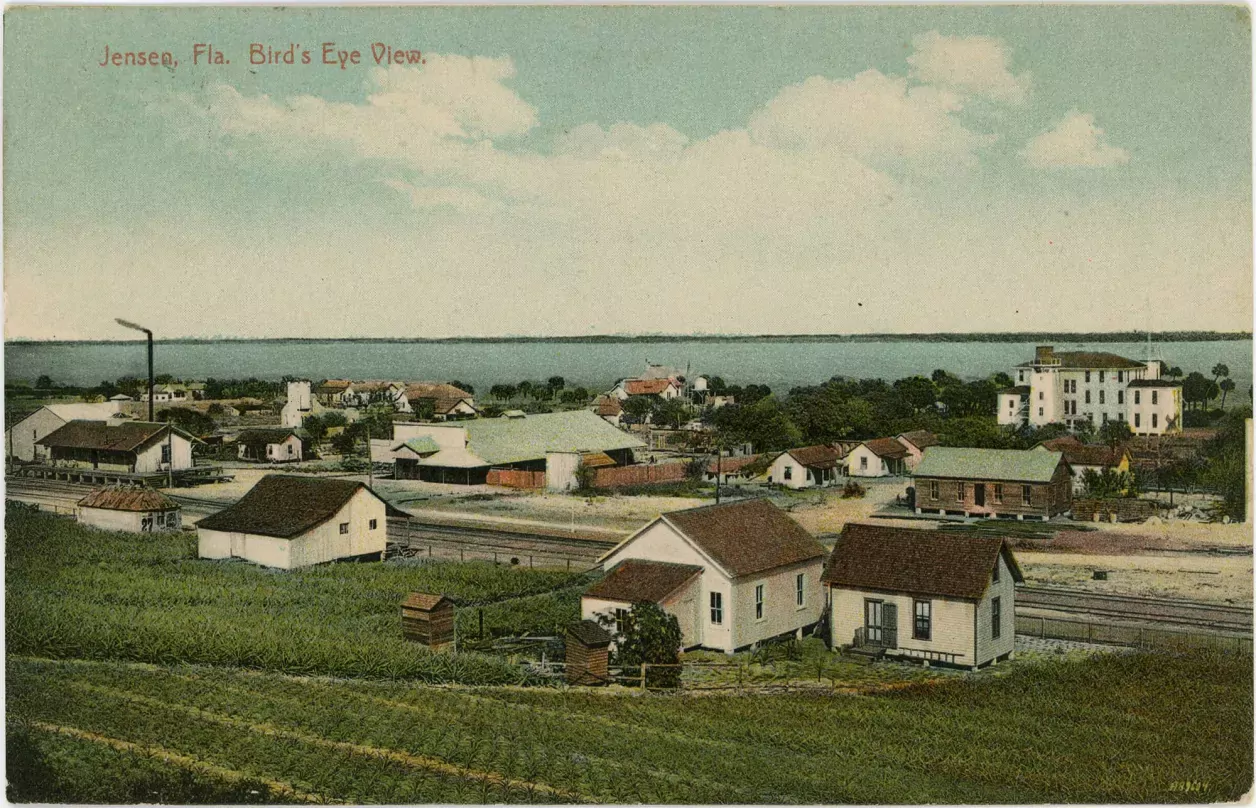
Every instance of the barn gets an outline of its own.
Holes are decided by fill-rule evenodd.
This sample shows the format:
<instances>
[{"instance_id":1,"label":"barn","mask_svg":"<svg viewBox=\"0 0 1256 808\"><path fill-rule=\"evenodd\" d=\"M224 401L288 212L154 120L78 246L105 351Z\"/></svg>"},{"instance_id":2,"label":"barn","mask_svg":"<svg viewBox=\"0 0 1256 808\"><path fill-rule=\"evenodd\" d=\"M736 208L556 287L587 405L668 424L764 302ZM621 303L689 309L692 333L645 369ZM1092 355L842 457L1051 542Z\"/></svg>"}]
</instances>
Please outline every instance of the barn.
<instances>
[{"instance_id":1,"label":"barn","mask_svg":"<svg viewBox=\"0 0 1256 808\"><path fill-rule=\"evenodd\" d=\"M242 498L230 507L198 522L198 556L208 559L242 558L264 566L291 569L343 559L382 557L386 544L387 516L406 515L389 505L362 482L291 475L266 475Z\"/></svg>"}]
</instances>

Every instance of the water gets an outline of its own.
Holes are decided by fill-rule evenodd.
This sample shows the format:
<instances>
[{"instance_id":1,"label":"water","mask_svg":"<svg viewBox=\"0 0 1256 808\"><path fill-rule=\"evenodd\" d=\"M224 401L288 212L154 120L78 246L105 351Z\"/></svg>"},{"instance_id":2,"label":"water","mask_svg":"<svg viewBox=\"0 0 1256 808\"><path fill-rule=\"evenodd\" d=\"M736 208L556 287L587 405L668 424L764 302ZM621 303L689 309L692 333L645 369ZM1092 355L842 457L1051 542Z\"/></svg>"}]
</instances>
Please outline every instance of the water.
<instances>
[{"instance_id":1,"label":"water","mask_svg":"<svg viewBox=\"0 0 1256 808\"><path fill-rule=\"evenodd\" d=\"M963 378L980 378L1033 358L1034 343L952 342L861 342L701 341L593 343L506 342L445 343L351 342L331 340L315 342L266 341L156 344L155 371L186 379L255 377L275 380L287 375L314 379L332 378L464 381L482 392L494 384L563 376L569 384L607 390L617 379L638 375L648 361L722 377L731 384L762 383L783 394L794 386L817 384L837 375L890 380L943 368ZM45 374L62 384L93 384L129 375L146 376L144 344L134 343L5 344L6 381L32 381ZM1156 352L1171 365L1208 374L1217 362L1228 364L1237 394L1245 397L1252 382L1252 341L1158 343ZM1098 350L1141 359L1147 347L1140 343L1056 343L1056 350Z\"/></svg>"}]
</instances>

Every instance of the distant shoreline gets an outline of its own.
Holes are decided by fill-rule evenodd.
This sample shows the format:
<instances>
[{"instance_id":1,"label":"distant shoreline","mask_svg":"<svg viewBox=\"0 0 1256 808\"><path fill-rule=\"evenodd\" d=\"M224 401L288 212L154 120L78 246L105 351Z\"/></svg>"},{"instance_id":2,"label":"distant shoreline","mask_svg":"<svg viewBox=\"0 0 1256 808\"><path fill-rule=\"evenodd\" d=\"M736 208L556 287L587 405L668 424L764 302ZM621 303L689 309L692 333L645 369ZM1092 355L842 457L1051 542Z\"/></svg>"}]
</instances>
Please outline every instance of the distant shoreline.
<instances>
[{"instance_id":1,"label":"distant shoreline","mask_svg":"<svg viewBox=\"0 0 1256 808\"><path fill-rule=\"evenodd\" d=\"M758 342L787 343L888 343L911 342L976 343L1134 343L1146 341L1147 332L968 332L962 333L861 334L841 334L683 335L673 334L558 336L539 337L509 336L490 337L398 338L379 337L239 338L224 337L156 339L157 344L285 344L355 343L374 344L641 344L687 342L715 343ZM1150 333L1154 342L1201 342L1252 341L1252 332L1171 331ZM133 343L137 340L112 339L108 340L6 340L6 347L33 347L67 345L108 345Z\"/></svg>"}]
</instances>

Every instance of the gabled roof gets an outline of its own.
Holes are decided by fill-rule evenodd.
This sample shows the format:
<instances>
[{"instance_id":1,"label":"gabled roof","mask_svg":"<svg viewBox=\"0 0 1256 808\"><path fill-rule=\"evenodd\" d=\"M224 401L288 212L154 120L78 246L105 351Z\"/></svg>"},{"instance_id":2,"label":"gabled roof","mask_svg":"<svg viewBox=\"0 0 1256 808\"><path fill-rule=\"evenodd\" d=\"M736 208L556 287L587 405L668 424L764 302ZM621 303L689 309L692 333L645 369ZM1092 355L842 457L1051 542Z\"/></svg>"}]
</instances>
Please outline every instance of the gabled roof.
<instances>
[{"instance_id":1,"label":"gabled roof","mask_svg":"<svg viewBox=\"0 0 1256 808\"><path fill-rule=\"evenodd\" d=\"M567 633L586 647L604 647L609 645L613 639L609 633L595 622L591 620L583 620L575 622L568 626Z\"/></svg>"},{"instance_id":2,"label":"gabled roof","mask_svg":"<svg viewBox=\"0 0 1256 808\"><path fill-rule=\"evenodd\" d=\"M938 445L939 441L938 437L933 433L927 430L915 430L903 433L897 436L897 440L907 442L918 449L923 450L928 447Z\"/></svg>"},{"instance_id":3,"label":"gabled roof","mask_svg":"<svg viewBox=\"0 0 1256 808\"><path fill-rule=\"evenodd\" d=\"M368 491L387 505L389 515L403 515L359 481L277 474L265 476L243 497L230 507L202 519L197 527L226 532L238 532L284 538L296 537L322 524L339 512L349 500L361 490Z\"/></svg>"},{"instance_id":4,"label":"gabled roof","mask_svg":"<svg viewBox=\"0 0 1256 808\"><path fill-rule=\"evenodd\" d=\"M1045 441L1037 445L1035 450L1061 452L1068 463L1073 466L1101 466L1114 467L1119 465L1127 452L1121 448L1113 448L1108 446L1084 444L1071 435Z\"/></svg>"},{"instance_id":5,"label":"gabled roof","mask_svg":"<svg viewBox=\"0 0 1256 808\"><path fill-rule=\"evenodd\" d=\"M1114 370L1121 369L1134 369L1146 367L1145 363L1130 359L1108 352L1072 351L1073 352L1054 352L1053 357L1059 361L1059 368L1066 369ZM1029 367L1035 365L1035 361L1021 363L1018 367Z\"/></svg>"},{"instance_id":6,"label":"gabled roof","mask_svg":"<svg viewBox=\"0 0 1256 808\"><path fill-rule=\"evenodd\" d=\"M48 404L43 407L65 421L80 420L97 421L109 418L117 414L117 405L108 403L66 403L62 404Z\"/></svg>"},{"instance_id":7,"label":"gabled roof","mask_svg":"<svg viewBox=\"0 0 1256 808\"><path fill-rule=\"evenodd\" d=\"M595 407L595 411L599 416L608 417L613 417L622 413L623 409L619 399L614 396L602 395L597 397L594 403Z\"/></svg>"},{"instance_id":8,"label":"gabled roof","mask_svg":"<svg viewBox=\"0 0 1256 808\"><path fill-rule=\"evenodd\" d=\"M662 378L658 379L629 379L624 381L624 388L628 395L658 395L670 387L679 386L675 381L669 378Z\"/></svg>"},{"instance_id":9,"label":"gabled roof","mask_svg":"<svg viewBox=\"0 0 1256 808\"><path fill-rule=\"evenodd\" d=\"M615 565L603 579L590 586L584 593L586 597L630 603L645 601L660 603L687 583L700 575L704 568L700 566L648 560L634 558L624 560Z\"/></svg>"},{"instance_id":10,"label":"gabled roof","mask_svg":"<svg viewBox=\"0 0 1256 808\"><path fill-rule=\"evenodd\" d=\"M410 450L419 455L432 454L440 451L440 447L434 439L429 436L421 436L411 438L393 447L393 451L398 451L404 448Z\"/></svg>"},{"instance_id":11,"label":"gabled roof","mask_svg":"<svg viewBox=\"0 0 1256 808\"><path fill-rule=\"evenodd\" d=\"M237 442L249 445L258 445L279 444L296 435L295 429L289 428L256 428L242 431L237 437Z\"/></svg>"},{"instance_id":12,"label":"gabled roof","mask_svg":"<svg viewBox=\"0 0 1256 808\"><path fill-rule=\"evenodd\" d=\"M832 446L822 444L792 449L785 452L796 460L801 465L812 468L834 468L840 459L840 453Z\"/></svg>"},{"instance_id":13,"label":"gabled roof","mask_svg":"<svg viewBox=\"0 0 1256 808\"><path fill-rule=\"evenodd\" d=\"M159 491L143 487L119 485L99 488L77 502L78 506L88 508L136 512L178 510L181 506Z\"/></svg>"},{"instance_id":14,"label":"gabled roof","mask_svg":"<svg viewBox=\"0 0 1256 808\"><path fill-rule=\"evenodd\" d=\"M454 411L460 405L464 404L474 411L478 413L479 409L474 406L473 401L469 396L465 398L437 398L434 403L433 410L434 414L446 415ZM413 400L423 400L420 397Z\"/></svg>"},{"instance_id":15,"label":"gabled roof","mask_svg":"<svg viewBox=\"0 0 1256 808\"><path fill-rule=\"evenodd\" d=\"M455 605L451 599L442 594L426 593L412 592L403 602L401 606L426 611L432 610L443 604Z\"/></svg>"},{"instance_id":16,"label":"gabled roof","mask_svg":"<svg viewBox=\"0 0 1256 808\"><path fill-rule=\"evenodd\" d=\"M321 393L331 393L342 392L350 387L352 383L348 380L336 380L326 380L320 383L316 387L316 392Z\"/></svg>"},{"instance_id":17,"label":"gabled roof","mask_svg":"<svg viewBox=\"0 0 1256 808\"><path fill-rule=\"evenodd\" d=\"M836 543L822 580L830 585L845 588L976 600L983 596L989 584L996 560L1002 553L1015 581L1023 581L1023 575L1003 537L923 529L913 529L852 523L846 525Z\"/></svg>"},{"instance_id":18,"label":"gabled roof","mask_svg":"<svg viewBox=\"0 0 1256 808\"><path fill-rule=\"evenodd\" d=\"M733 578L821 557L826 553L822 546L794 520L767 499L753 499L708 506L664 514L659 518L681 533Z\"/></svg>"},{"instance_id":19,"label":"gabled roof","mask_svg":"<svg viewBox=\"0 0 1256 808\"><path fill-rule=\"evenodd\" d=\"M1031 393L1031 387L1022 385L1001 389L997 393L1001 395L1006 394L1022 396L1022 397L1027 396Z\"/></svg>"},{"instance_id":20,"label":"gabled roof","mask_svg":"<svg viewBox=\"0 0 1256 808\"><path fill-rule=\"evenodd\" d=\"M596 414L587 410L574 410L565 412L530 415L522 417L478 419L458 423L466 432L469 452L481 458L486 466L543 459L548 452L607 452L616 450L644 448L643 442L608 423Z\"/></svg>"},{"instance_id":21,"label":"gabled roof","mask_svg":"<svg viewBox=\"0 0 1256 808\"><path fill-rule=\"evenodd\" d=\"M1062 453L1050 451L980 449L933 446L927 449L915 471L914 476L980 480L1049 483L1063 459Z\"/></svg>"},{"instance_id":22,"label":"gabled roof","mask_svg":"<svg viewBox=\"0 0 1256 808\"><path fill-rule=\"evenodd\" d=\"M50 447L88 449L112 451L135 451L156 439L165 436L169 425L162 423L131 421L120 421L113 423L102 421L73 420L38 440L37 444ZM173 432L193 442L198 439L175 427Z\"/></svg>"},{"instance_id":23,"label":"gabled roof","mask_svg":"<svg viewBox=\"0 0 1256 808\"><path fill-rule=\"evenodd\" d=\"M908 456L908 451L904 445L895 438L878 438L863 442L863 446L865 447L875 455L882 458L897 459Z\"/></svg>"}]
</instances>

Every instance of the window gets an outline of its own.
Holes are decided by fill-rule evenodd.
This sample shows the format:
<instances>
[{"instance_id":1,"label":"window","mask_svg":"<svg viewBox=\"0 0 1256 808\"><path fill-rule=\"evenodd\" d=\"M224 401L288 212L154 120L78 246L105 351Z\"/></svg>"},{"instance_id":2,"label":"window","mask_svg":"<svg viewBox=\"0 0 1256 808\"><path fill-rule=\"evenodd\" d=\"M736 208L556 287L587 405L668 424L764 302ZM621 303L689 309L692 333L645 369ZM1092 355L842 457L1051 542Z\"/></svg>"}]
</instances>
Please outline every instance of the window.
<instances>
[{"instance_id":1,"label":"window","mask_svg":"<svg viewBox=\"0 0 1256 808\"><path fill-rule=\"evenodd\" d=\"M939 485L938 481L930 481L930 496L933 501L939 499Z\"/></svg>"},{"instance_id":2,"label":"window","mask_svg":"<svg viewBox=\"0 0 1256 808\"><path fill-rule=\"evenodd\" d=\"M1100 384L1105 382L1105 378L1106 372L1102 370L1100 371L1099 372L1099 380Z\"/></svg>"},{"instance_id":3,"label":"window","mask_svg":"<svg viewBox=\"0 0 1256 808\"><path fill-rule=\"evenodd\" d=\"M993 499L995 504L1002 504L1003 500L1003 485L999 483L993 484Z\"/></svg>"},{"instance_id":4,"label":"window","mask_svg":"<svg viewBox=\"0 0 1256 808\"><path fill-rule=\"evenodd\" d=\"M628 610L621 608L616 608L614 611L614 615L615 629L616 633L621 635L624 633L628 616Z\"/></svg>"},{"instance_id":5,"label":"window","mask_svg":"<svg viewBox=\"0 0 1256 808\"><path fill-rule=\"evenodd\" d=\"M165 526L166 520L166 513L163 511L157 513L157 525L163 527Z\"/></svg>"},{"instance_id":6,"label":"window","mask_svg":"<svg viewBox=\"0 0 1256 808\"><path fill-rule=\"evenodd\" d=\"M1153 390L1151 393L1151 404L1154 405L1158 404L1158 391Z\"/></svg>"},{"instance_id":7,"label":"window","mask_svg":"<svg viewBox=\"0 0 1256 808\"><path fill-rule=\"evenodd\" d=\"M1105 404L1105 391L1101 390L1099 392L1099 404Z\"/></svg>"},{"instance_id":8,"label":"window","mask_svg":"<svg viewBox=\"0 0 1256 808\"><path fill-rule=\"evenodd\" d=\"M294 447L290 442L287 446L287 453L289 456L293 456L295 452Z\"/></svg>"},{"instance_id":9,"label":"window","mask_svg":"<svg viewBox=\"0 0 1256 808\"><path fill-rule=\"evenodd\" d=\"M710 621L712 625L722 625L723 612L722 605L722 593L718 592L710 592Z\"/></svg>"},{"instance_id":10,"label":"window","mask_svg":"<svg viewBox=\"0 0 1256 808\"><path fill-rule=\"evenodd\" d=\"M1030 485L1022 485L1022 504L1027 506L1032 504L1032 489Z\"/></svg>"},{"instance_id":11,"label":"window","mask_svg":"<svg viewBox=\"0 0 1256 808\"><path fill-rule=\"evenodd\" d=\"M1141 402L1141 398L1140 391L1136 390L1134 393L1134 404L1139 405Z\"/></svg>"},{"instance_id":12,"label":"window","mask_svg":"<svg viewBox=\"0 0 1256 808\"><path fill-rule=\"evenodd\" d=\"M992 612L991 617L991 638L999 638L1001 635L1001 597L993 597L991 603Z\"/></svg>"},{"instance_id":13,"label":"window","mask_svg":"<svg viewBox=\"0 0 1256 808\"><path fill-rule=\"evenodd\" d=\"M1040 391L1039 390L1038 397L1040 401L1044 400L1044 392Z\"/></svg>"},{"instance_id":14,"label":"window","mask_svg":"<svg viewBox=\"0 0 1256 808\"><path fill-rule=\"evenodd\" d=\"M964 501L966 494L966 483L962 482L957 482L957 491L956 500L960 502Z\"/></svg>"},{"instance_id":15,"label":"window","mask_svg":"<svg viewBox=\"0 0 1256 808\"><path fill-rule=\"evenodd\" d=\"M1085 403L1089 404L1090 402L1091 404L1091 395L1090 390L1086 390L1085 393Z\"/></svg>"},{"instance_id":16,"label":"window","mask_svg":"<svg viewBox=\"0 0 1256 808\"><path fill-rule=\"evenodd\" d=\"M1000 569L1001 565L996 559L996 563L993 569L992 578L992 583L998 583L1000 579Z\"/></svg>"},{"instance_id":17,"label":"window","mask_svg":"<svg viewBox=\"0 0 1256 808\"><path fill-rule=\"evenodd\" d=\"M1124 404L1124 390L1117 390L1117 404Z\"/></svg>"},{"instance_id":18,"label":"window","mask_svg":"<svg viewBox=\"0 0 1256 808\"><path fill-rule=\"evenodd\" d=\"M805 605L805 574L799 573L796 577L796 606L802 609Z\"/></svg>"},{"instance_id":19,"label":"window","mask_svg":"<svg viewBox=\"0 0 1256 808\"><path fill-rule=\"evenodd\" d=\"M1108 421L1109 417L1107 412L1103 412L1101 415L1102 419L1102 423L1106 424Z\"/></svg>"},{"instance_id":20,"label":"window","mask_svg":"<svg viewBox=\"0 0 1256 808\"><path fill-rule=\"evenodd\" d=\"M1158 413L1152 413L1151 418L1151 424L1152 428L1158 428Z\"/></svg>"},{"instance_id":21,"label":"window","mask_svg":"<svg viewBox=\"0 0 1256 808\"><path fill-rule=\"evenodd\" d=\"M1118 383L1124 383L1124 375L1123 371L1117 371L1117 379Z\"/></svg>"},{"instance_id":22,"label":"window","mask_svg":"<svg viewBox=\"0 0 1256 808\"><path fill-rule=\"evenodd\" d=\"M786 465L784 468L783 480L792 480L792 466Z\"/></svg>"},{"instance_id":23,"label":"window","mask_svg":"<svg viewBox=\"0 0 1256 808\"><path fill-rule=\"evenodd\" d=\"M1041 418L1042 417L1044 412L1042 407L1038 407L1038 414Z\"/></svg>"},{"instance_id":24,"label":"window","mask_svg":"<svg viewBox=\"0 0 1256 808\"><path fill-rule=\"evenodd\" d=\"M369 519L369 530L373 530L377 529L377 519Z\"/></svg>"},{"instance_id":25,"label":"window","mask_svg":"<svg viewBox=\"0 0 1256 808\"><path fill-rule=\"evenodd\" d=\"M913 639L927 641L931 639L931 601L913 600Z\"/></svg>"},{"instance_id":26,"label":"window","mask_svg":"<svg viewBox=\"0 0 1256 808\"><path fill-rule=\"evenodd\" d=\"M868 458L865 456L860 456L860 470L866 470L868 466Z\"/></svg>"},{"instance_id":27,"label":"window","mask_svg":"<svg viewBox=\"0 0 1256 808\"><path fill-rule=\"evenodd\" d=\"M1085 381L1088 385L1091 381L1091 372L1086 370L1085 375Z\"/></svg>"},{"instance_id":28,"label":"window","mask_svg":"<svg viewBox=\"0 0 1256 808\"><path fill-rule=\"evenodd\" d=\"M339 533L343 535L348 534L349 530L349 522L339 523Z\"/></svg>"},{"instance_id":29,"label":"window","mask_svg":"<svg viewBox=\"0 0 1256 808\"><path fill-rule=\"evenodd\" d=\"M1024 371L1018 371L1018 381L1023 382L1024 380Z\"/></svg>"},{"instance_id":30,"label":"window","mask_svg":"<svg viewBox=\"0 0 1256 808\"><path fill-rule=\"evenodd\" d=\"M764 619L764 584L758 584L755 588L755 619L760 620Z\"/></svg>"},{"instance_id":31,"label":"window","mask_svg":"<svg viewBox=\"0 0 1256 808\"><path fill-rule=\"evenodd\" d=\"M1139 413L1134 413L1134 427L1138 429L1141 425L1141 417Z\"/></svg>"},{"instance_id":32,"label":"window","mask_svg":"<svg viewBox=\"0 0 1256 808\"><path fill-rule=\"evenodd\" d=\"M161 463L171 463L171 447L169 443L161 445Z\"/></svg>"},{"instance_id":33,"label":"window","mask_svg":"<svg viewBox=\"0 0 1256 808\"><path fill-rule=\"evenodd\" d=\"M1125 418L1125 413L1123 412L1119 412L1118 415L1118 420L1123 423L1126 419Z\"/></svg>"}]
</instances>

